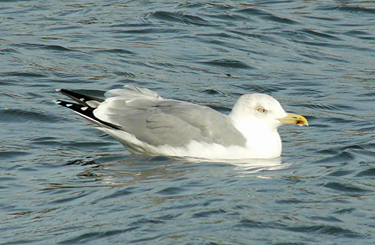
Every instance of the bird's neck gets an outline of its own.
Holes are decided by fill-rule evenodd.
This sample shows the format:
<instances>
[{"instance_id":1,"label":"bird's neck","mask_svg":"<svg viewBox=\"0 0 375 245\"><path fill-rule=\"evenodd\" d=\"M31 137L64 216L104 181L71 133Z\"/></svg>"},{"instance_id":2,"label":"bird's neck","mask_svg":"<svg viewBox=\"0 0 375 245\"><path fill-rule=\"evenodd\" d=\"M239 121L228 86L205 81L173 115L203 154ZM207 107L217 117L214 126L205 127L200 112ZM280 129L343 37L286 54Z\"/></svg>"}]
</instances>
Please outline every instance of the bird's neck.
<instances>
[{"instance_id":1,"label":"bird's neck","mask_svg":"<svg viewBox=\"0 0 375 245\"><path fill-rule=\"evenodd\" d=\"M282 144L280 136L277 131L277 127L271 129L264 124L260 122L258 123L250 119L247 120L233 121L233 124L240 133L245 137L246 141L246 148L259 158L271 158L280 157L282 149Z\"/></svg>"}]
</instances>

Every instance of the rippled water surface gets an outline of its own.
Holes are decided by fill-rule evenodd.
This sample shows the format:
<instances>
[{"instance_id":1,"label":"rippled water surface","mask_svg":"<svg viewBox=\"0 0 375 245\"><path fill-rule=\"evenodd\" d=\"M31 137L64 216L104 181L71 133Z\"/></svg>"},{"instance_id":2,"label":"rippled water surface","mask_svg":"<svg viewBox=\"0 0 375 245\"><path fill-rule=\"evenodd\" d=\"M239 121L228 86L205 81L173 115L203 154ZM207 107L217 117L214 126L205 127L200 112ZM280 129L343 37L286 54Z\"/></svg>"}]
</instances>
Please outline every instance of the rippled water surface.
<instances>
[{"instance_id":1,"label":"rippled water surface","mask_svg":"<svg viewBox=\"0 0 375 245\"><path fill-rule=\"evenodd\" d=\"M0 89L1 150L0 155L0 244L317 244L375 244L375 109L375 4L370 1L94 1L0 1ZM54 89L62 87L100 97L108 89L121 87L128 83L150 88L169 98L176 98L212 107L227 114L240 94L262 91L277 98L286 110L305 115L311 126L307 128L285 126L279 129L284 142L282 159L241 163L190 162L186 160L132 155L118 143L70 111L54 104L53 100L63 98Z\"/></svg>"}]
</instances>

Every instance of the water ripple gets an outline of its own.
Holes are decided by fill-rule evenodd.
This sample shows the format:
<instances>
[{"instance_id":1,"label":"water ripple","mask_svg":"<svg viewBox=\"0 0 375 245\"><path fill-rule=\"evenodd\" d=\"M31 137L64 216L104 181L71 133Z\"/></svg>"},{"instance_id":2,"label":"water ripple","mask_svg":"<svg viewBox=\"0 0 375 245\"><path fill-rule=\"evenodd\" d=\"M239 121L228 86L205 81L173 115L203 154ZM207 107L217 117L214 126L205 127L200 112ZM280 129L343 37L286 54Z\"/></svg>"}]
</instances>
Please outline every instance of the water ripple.
<instances>
[{"instance_id":1,"label":"water ripple","mask_svg":"<svg viewBox=\"0 0 375 245\"><path fill-rule=\"evenodd\" d=\"M165 21L175 22L179 22L185 24L201 26L205 26L209 23L202 18L197 16L196 16L175 12L157 11L151 14L150 13L150 17Z\"/></svg>"},{"instance_id":2,"label":"water ripple","mask_svg":"<svg viewBox=\"0 0 375 245\"><path fill-rule=\"evenodd\" d=\"M225 59L223 60L214 60L210 61L202 62L201 63L209 65L218 66L228 67L232 68L247 69L252 69L252 67L248 65L243 62L237 60Z\"/></svg>"},{"instance_id":3,"label":"water ripple","mask_svg":"<svg viewBox=\"0 0 375 245\"><path fill-rule=\"evenodd\" d=\"M237 11L237 12L251 16L258 16L264 19L280 23L288 24L292 25L297 24L299 23L289 18L281 17L280 17L276 15L259 9L253 8L245 8L247 9L242 9Z\"/></svg>"},{"instance_id":4,"label":"water ripple","mask_svg":"<svg viewBox=\"0 0 375 245\"><path fill-rule=\"evenodd\" d=\"M84 242L84 243L92 241L96 241L101 238L105 238L121 234L130 232L139 228L137 227L130 227L132 228L117 230L113 230L97 232L89 232L79 236L56 243L59 244L67 244L80 243Z\"/></svg>"},{"instance_id":5,"label":"water ripple","mask_svg":"<svg viewBox=\"0 0 375 245\"><path fill-rule=\"evenodd\" d=\"M370 190L365 189L357 187L352 185L339 183L337 182L330 182L323 185L323 186L330 189L338 191L343 192L350 194L355 193L361 193L370 192Z\"/></svg>"},{"instance_id":6,"label":"water ripple","mask_svg":"<svg viewBox=\"0 0 375 245\"><path fill-rule=\"evenodd\" d=\"M360 172L356 175L354 176L357 177L369 177L374 178L375 176L375 168L371 168L364 170Z\"/></svg>"}]
</instances>

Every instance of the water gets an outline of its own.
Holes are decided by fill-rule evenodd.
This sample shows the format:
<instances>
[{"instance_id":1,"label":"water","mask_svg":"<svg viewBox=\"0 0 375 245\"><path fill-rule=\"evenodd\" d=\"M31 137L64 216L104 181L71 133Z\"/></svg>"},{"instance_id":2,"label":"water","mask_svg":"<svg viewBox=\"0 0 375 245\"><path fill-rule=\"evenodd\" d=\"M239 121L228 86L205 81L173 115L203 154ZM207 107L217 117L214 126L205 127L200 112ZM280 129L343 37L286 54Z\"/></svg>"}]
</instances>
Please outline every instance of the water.
<instances>
[{"instance_id":1,"label":"water","mask_svg":"<svg viewBox=\"0 0 375 245\"><path fill-rule=\"evenodd\" d=\"M375 78L375 4L370 1L225 1L208 2L189 1L0 1L1 28L0 47L1 60L0 101L1 142L0 163L0 205L1 211L0 244L313 244L375 244L374 198L375 156L374 112ZM227 114L239 95L252 92L264 92L277 98L287 111L305 115L311 126L307 128L284 126L280 130L284 143L283 159L243 164L206 162L194 163L177 159L131 155L121 145L69 111L54 104L53 100L63 98L53 89L65 88L100 96L107 90L120 87L127 83L150 88L169 98L176 98L210 106Z\"/></svg>"}]
</instances>

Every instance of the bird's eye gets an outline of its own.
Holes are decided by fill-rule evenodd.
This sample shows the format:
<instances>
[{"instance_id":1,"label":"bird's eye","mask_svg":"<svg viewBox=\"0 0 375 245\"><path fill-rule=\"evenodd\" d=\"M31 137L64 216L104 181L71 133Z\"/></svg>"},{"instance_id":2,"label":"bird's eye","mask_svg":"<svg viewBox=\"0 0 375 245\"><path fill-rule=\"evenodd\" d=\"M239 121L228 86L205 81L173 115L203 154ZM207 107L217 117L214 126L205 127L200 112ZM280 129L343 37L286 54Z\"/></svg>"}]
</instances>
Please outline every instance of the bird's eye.
<instances>
[{"instance_id":1,"label":"bird's eye","mask_svg":"<svg viewBox=\"0 0 375 245\"><path fill-rule=\"evenodd\" d=\"M266 111L264 108L258 108L258 112L263 113L267 112Z\"/></svg>"}]
</instances>

